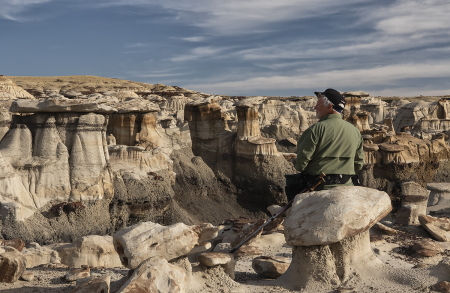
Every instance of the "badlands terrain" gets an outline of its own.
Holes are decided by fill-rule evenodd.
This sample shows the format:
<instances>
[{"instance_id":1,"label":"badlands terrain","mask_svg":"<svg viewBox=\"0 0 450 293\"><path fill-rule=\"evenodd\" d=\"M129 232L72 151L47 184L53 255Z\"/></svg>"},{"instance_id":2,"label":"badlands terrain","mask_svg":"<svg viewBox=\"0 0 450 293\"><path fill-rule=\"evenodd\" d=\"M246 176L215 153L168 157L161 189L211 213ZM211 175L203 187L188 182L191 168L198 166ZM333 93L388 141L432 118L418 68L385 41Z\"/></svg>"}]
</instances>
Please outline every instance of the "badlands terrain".
<instances>
[{"instance_id":1,"label":"badlands terrain","mask_svg":"<svg viewBox=\"0 0 450 293\"><path fill-rule=\"evenodd\" d=\"M450 118L448 97L373 97L362 91L344 92L347 102L342 116L360 130L364 138L365 166L359 174L363 187L341 187L331 190L298 195L291 209L233 254L228 253L240 240L286 203L284 175L294 173L296 142L303 131L316 122L313 97L235 97L212 95L178 87L88 76L32 77L0 76L0 292L416 292L450 292L450 219L449 143Z\"/></svg>"}]
</instances>

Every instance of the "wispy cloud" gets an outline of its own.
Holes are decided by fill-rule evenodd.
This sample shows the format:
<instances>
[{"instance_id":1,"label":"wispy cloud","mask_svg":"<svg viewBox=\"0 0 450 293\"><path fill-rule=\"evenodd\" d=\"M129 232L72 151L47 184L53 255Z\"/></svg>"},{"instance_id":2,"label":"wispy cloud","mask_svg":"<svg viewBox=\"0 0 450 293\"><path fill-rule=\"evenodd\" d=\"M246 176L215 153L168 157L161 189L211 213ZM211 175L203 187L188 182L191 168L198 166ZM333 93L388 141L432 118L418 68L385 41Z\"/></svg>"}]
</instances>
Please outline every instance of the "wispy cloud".
<instances>
[{"instance_id":1,"label":"wispy cloud","mask_svg":"<svg viewBox=\"0 0 450 293\"><path fill-rule=\"evenodd\" d=\"M185 41L192 42L201 42L206 40L207 38L203 36L194 36L196 37L191 37L179 38Z\"/></svg>"},{"instance_id":2,"label":"wispy cloud","mask_svg":"<svg viewBox=\"0 0 450 293\"><path fill-rule=\"evenodd\" d=\"M341 89L353 89L371 86L388 85L392 86L395 82L408 79L417 78L423 78L450 77L450 61L435 63L399 64L366 69L342 70L328 71L314 74L290 76L272 76L254 77L235 81L211 83L194 84L186 85L187 88L206 92L227 94L231 92L236 95L239 91L258 91L280 89L278 90L313 88L333 87Z\"/></svg>"},{"instance_id":3,"label":"wispy cloud","mask_svg":"<svg viewBox=\"0 0 450 293\"><path fill-rule=\"evenodd\" d=\"M261 32L267 32L265 25L278 22L318 16L333 13L337 8L359 3L370 2L369 0L342 0L338 2L330 0L317 0L313 1L307 0L248 0L244 1L238 0L230 0L226 1L218 0L192 0L188 1L178 0L119 0L115 1L107 1L99 2L104 6L116 6L120 5L127 6L153 7L158 6L174 13L174 20L181 22L186 23L192 26L200 27L217 35L234 35Z\"/></svg>"},{"instance_id":4,"label":"wispy cloud","mask_svg":"<svg viewBox=\"0 0 450 293\"><path fill-rule=\"evenodd\" d=\"M228 49L227 47L217 47L207 46L203 46L201 47L197 47L193 49L192 48L188 54L186 54L170 58L170 61L174 62L189 61L201 59L211 57L218 57L218 55Z\"/></svg>"},{"instance_id":5,"label":"wispy cloud","mask_svg":"<svg viewBox=\"0 0 450 293\"><path fill-rule=\"evenodd\" d=\"M0 0L0 17L6 19L21 22L26 21L30 19L21 15L24 12L31 9L37 5L54 1L55 0Z\"/></svg>"}]
</instances>

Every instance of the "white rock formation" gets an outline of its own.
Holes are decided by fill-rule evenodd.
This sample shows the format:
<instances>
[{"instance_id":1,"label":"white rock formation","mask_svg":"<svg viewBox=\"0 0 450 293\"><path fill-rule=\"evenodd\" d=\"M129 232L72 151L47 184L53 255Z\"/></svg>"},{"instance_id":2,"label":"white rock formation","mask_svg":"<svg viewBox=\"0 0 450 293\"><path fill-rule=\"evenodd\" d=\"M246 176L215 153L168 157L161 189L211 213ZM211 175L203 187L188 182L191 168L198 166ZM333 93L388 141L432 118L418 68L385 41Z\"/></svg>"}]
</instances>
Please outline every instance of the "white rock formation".
<instances>
[{"instance_id":1,"label":"white rock formation","mask_svg":"<svg viewBox=\"0 0 450 293\"><path fill-rule=\"evenodd\" d=\"M109 236L89 235L90 236L85 236L69 244L62 245L55 248L62 263L74 268L80 268L84 265L91 267L106 267L108 268L121 266L121 261L118 254L115 249L113 243L113 237Z\"/></svg>"},{"instance_id":2,"label":"white rock formation","mask_svg":"<svg viewBox=\"0 0 450 293\"><path fill-rule=\"evenodd\" d=\"M329 190L297 195L293 204L284 223L286 241L289 245L298 246L323 245L338 242L346 238L351 237L367 230L390 212L392 208L389 196L384 192L369 188L352 186L353 187L347 187L342 186Z\"/></svg>"},{"instance_id":3,"label":"white rock formation","mask_svg":"<svg viewBox=\"0 0 450 293\"><path fill-rule=\"evenodd\" d=\"M186 255L191 251L198 242L199 236L193 228L182 223L178 223L170 226L164 226L151 222L144 222L120 230L114 234L114 246L119 255L123 265L131 269L135 269L139 264L148 259L155 256L163 257L169 261L181 256Z\"/></svg>"},{"instance_id":4,"label":"white rock formation","mask_svg":"<svg viewBox=\"0 0 450 293\"><path fill-rule=\"evenodd\" d=\"M134 271L132 275L128 280L116 293L152 292L167 293L181 293L185 292L187 281L186 274L184 270L176 266L169 264L165 258L156 256L143 261Z\"/></svg>"}]
</instances>

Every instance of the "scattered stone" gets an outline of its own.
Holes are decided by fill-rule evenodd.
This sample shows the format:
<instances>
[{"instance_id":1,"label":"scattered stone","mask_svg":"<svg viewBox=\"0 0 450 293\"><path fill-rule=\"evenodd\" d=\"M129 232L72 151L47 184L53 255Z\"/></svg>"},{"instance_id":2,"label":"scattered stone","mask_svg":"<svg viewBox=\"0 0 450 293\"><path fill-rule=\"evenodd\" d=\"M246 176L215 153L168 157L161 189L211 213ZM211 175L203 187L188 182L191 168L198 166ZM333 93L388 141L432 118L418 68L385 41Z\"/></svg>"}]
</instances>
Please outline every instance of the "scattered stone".
<instances>
[{"instance_id":1,"label":"scattered stone","mask_svg":"<svg viewBox=\"0 0 450 293\"><path fill-rule=\"evenodd\" d=\"M29 272L25 271L21 276L21 280L22 278L23 280L31 282L34 278L34 274L33 272Z\"/></svg>"},{"instance_id":2,"label":"scattered stone","mask_svg":"<svg viewBox=\"0 0 450 293\"><path fill-rule=\"evenodd\" d=\"M432 240L430 239L426 239L426 238L417 242L413 245L413 249L418 253L423 256L430 257L435 255L444 251L441 246L440 246Z\"/></svg>"},{"instance_id":3,"label":"scattered stone","mask_svg":"<svg viewBox=\"0 0 450 293\"><path fill-rule=\"evenodd\" d=\"M206 252L208 253L203 253L198 256L199 261L203 264L210 267L223 264L230 262L233 257L231 254L220 253L216 252Z\"/></svg>"},{"instance_id":4,"label":"scattered stone","mask_svg":"<svg viewBox=\"0 0 450 293\"><path fill-rule=\"evenodd\" d=\"M277 278L281 276L288 268L290 264L290 260L286 258L282 257L268 256L260 256L253 259L252 263L252 267L255 271L257 273L265 277L272 278Z\"/></svg>"},{"instance_id":5,"label":"scattered stone","mask_svg":"<svg viewBox=\"0 0 450 293\"><path fill-rule=\"evenodd\" d=\"M21 277L24 272L26 268L26 262L27 262L25 258L19 251L12 247L5 246L3 248L4 252L0 253L0 282L12 283L16 281Z\"/></svg>"},{"instance_id":6,"label":"scattered stone","mask_svg":"<svg viewBox=\"0 0 450 293\"><path fill-rule=\"evenodd\" d=\"M110 276L106 276L104 277L100 277L91 279L89 282L79 285L78 285L68 293L109 293L110 291L110 284L111 278Z\"/></svg>"},{"instance_id":7,"label":"scattered stone","mask_svg":"<svg viewBox=\"0 0 450 293\"><path fill-rule=\"evenodd\" d=\"M234 256L237 258L243 257L254 256L258 256L262 255L262 251L257 247L255 246L243 245L245 246L241 246L238 250L234 252Z\"/></svg>"},{"instance_id":8,"label":"scattered stone","mask_svg":"<svg viewBox=\"0 0 450 293\"><path fill-rule=\"evenodd\" d=\"M413 267L414 268L427 268L431 266L428 264L420 263L422 264L418 264Z\"/></svg>"},{"instance_id":9,"label":"scattered stone","mask_svg":"<svg viewBox=\"0 0 450 293\"><path fill-rule=\"evenodd\" d=\"M450 282L446 281L443 281L441 282L436 285L436 289L441 292L450 292Z\"/></svg>"},{"instance_id":10,"label":"scattered stone","mask_svg":"<svg viewBox=\"0 0 450 293\"><path fill-rule=\"evenodd\" d=\"M265 219L259 219L254 223L243 228L239 233L233 242L231 242L231 246L234 247L241 243L242 241L248 237L265 223ZM246 244L249 244L258 237L262 234L263 230L262 229L251 238L247 240Z\"/></svg>"},{"instance_id":11,"label":"scattered stone","mask_svg":"<svg viewBox=\"0 0 450 293\"><path fill-rule=\"evenodd\" d=\"M85 278L90 277L90 268L88 267L84 268L78 269L72 269L68 272L66 273L65 278L68 281L75 281L80 278Z\"/></svg>"},{"instance_id":12,"label":"scattered stone","mask_svg":"<svg viewBox=\"0 0 450 293\"><path fill-rule=\"evenodd\" d=\"M23 252L22 251L25 246L25 243L20 239L18 238L14 238L16 239L6 240L0 240L0 246L7 246L12 247L19 251L19 252Z\"/></svg>"},{"instance_id":13,"label":"scattered stone","mask_svg":"<svg viewBox=\"0 0 450 293\"><path fill-rule=\"evenodd\" d=\"M398 231L383 224L379 222L377 222L373 227L378 229L384 232L389 235L394 235L398 233Z\"/></svg>"},{"instance_id":14,"label":"scattered stone","mask_svg":"<svg viewBox=\"0 0 450 293\"><path fill-rule=\"evenodd\" d=\"M222 266L227 274L233 279L235 278L234 271L234 267L235 269L236 262L233 255L232 254L228 254L215 252L211 252L207 253L204 253L198 256L199 262L204 265L208 267L213 267L218 265Z\"/></svg>"},{"instance_id":15,"label":"scattered stone","mask_svg":"<svg viewBox=\"0 0 450 293\"><path fill-rule=\"evenodd\" d=\"M180 293L185 292L187 282L187 278L184 270L176 266L170 264L163 257L155 256L144 261L136 268L128 281L116 292L119 293L153 292L166 293Z\"/></svg>"},{"instance_id":16,"label":"scattered stone","mask_svg":"<svg viewBox=\"0 0 450 293\"><path fill-rule=\"evenodd\" d=\"M449 242L450 240L450 219L445 217L441 218L432 217L432 216L423 215L419 215L419 221L422 226L438 241L445 242Z\"/></svg>"}]
</instances>

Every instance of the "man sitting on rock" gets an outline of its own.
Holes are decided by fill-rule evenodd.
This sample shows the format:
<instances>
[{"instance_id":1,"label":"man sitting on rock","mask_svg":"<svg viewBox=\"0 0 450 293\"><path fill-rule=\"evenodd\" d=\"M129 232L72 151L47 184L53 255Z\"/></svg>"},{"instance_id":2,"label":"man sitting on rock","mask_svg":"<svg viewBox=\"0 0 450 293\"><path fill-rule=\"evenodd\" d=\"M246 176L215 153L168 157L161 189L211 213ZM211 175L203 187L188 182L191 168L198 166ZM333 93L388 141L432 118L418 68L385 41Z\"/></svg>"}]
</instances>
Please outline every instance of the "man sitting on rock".
<instances>
[{"instance_id":1,"label":"man sitting on rock","mask_svg":"<svg viewBox=\"0 0 450 293\"><path fill-rule=\"evenodd\" d=\"M323 92L314 92L318 98L315 108L316 116L320 120L307 129L298 140L297 149L297 155L295 167L301 174L290 178L287 175L287 185L286 192L289 201L306 186L304 185L322 173L326 174L324 183L315 190L327 190L342 185L351 186L359 183L355 174L358 171L363 167L364 161L363 140L359 130L351 124L342 119L341 112L345 106L345 99L339 92L333 89L328 89ZM301 183L296 188L292 188L292 181L296 181Z\"/></svg>"}]
</instances>

